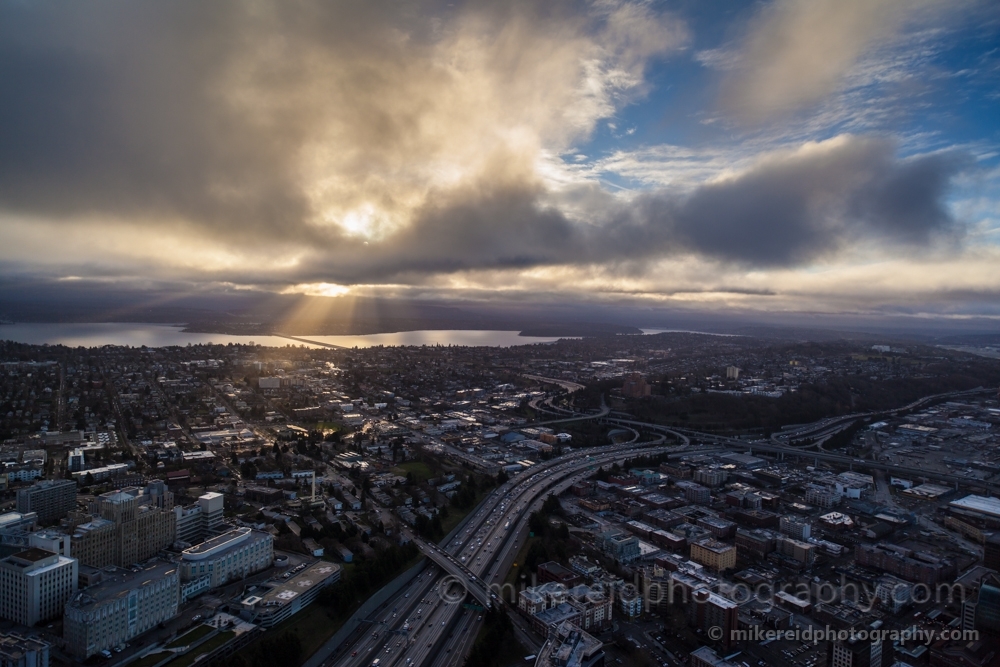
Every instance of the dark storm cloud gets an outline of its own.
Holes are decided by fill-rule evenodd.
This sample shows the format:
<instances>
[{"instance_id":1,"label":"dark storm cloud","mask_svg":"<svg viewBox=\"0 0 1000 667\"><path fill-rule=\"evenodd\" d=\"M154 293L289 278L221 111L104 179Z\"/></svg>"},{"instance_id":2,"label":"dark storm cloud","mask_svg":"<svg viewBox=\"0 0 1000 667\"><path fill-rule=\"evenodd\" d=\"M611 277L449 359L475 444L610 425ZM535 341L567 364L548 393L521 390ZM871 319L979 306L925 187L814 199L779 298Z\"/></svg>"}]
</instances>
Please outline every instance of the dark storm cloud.
<instances>
[{"instance_id":1,"label":"dark storm cloud","mask_svg":"<svg viewBox=\"0 0 1000 667\"><path fill-rule=\"evenodd\" d=\"M891 142L851 138L827 146L768 161L733 179L705 186L671 211L678 239L694 251L722 259L764 266L790 266L835 253L850 242L880 240L918 244L927 243L933 235L954 232L954 223L942 204L949 182L963 163L954 157L932 156L905 161L896 160Z\"/></svg>"},{"instance_id":2,"label":"dark storm cloud","mask_svg":"<svg viewBox=\"0 0 1000 667\"><path fill-rule=\"evenodd\" d=\"M684 194L659 190L625 202L591 187L587 222L572 219L535 170L538 153L588 103L588 123L609 112L607 98L577 98L583 57L626 47L588 42L589 29L522 4L497 18L497 32L450 32L454 44L436 59L428 56L442 36L427 4L182 2L2 3L0 21L0 211L74 224L107 216L149 230L149 244L161 233L185 234L194 243L224 240L227 247L274 244L301 249L301 262L229 270L228 280L245 283L326 281L351 284L417 280L429 275L467 270L646 262L687 253L748 266L795 266L870 240L921 245L956 228L943 203L951 179L964 163L946 155L899 160L890 142L849 136L762 159L755 167ZM369 203L399 213L403 223L366 239L326 223L314 189L334 188L323 202L351 207ZM514 136L534 122L546 127L512 148L494 126L530 106L507 130ZM637 49L614 66L657 54L652 37ZM651 22L631 7L626 38ZM435 161L462 173L458 179L432 179ZM475 78L443 56L484 52L462 63ZM484 138L485 157L463 145ZM312 182L303 177L304 168L318 163ZM523 56L545 47L545 58Z\"/></svg>"},{"instance_id":3,"label":"dark storm cloud","mask_svg":"<svg viewBox=\"0 0 1000 667\"><path fill-rule=\"evenodd\" d=\"M901 242L911 249L959 232L943 203L951 178L968 163L957 155L933 155L907 160L896 159L891 141L845 137L791 154L771 157L736 177L705 185L684 197L662 191L641 196L624 206L607 199L606 224L591 227L571 223L554 209L541 207L526 194L515 191L477 201L474 212L463 207L437 212L418 222L392 251L405 264L409 258L420 257L423 269L492 268L530 264L599 263L635 259L653 259L687 252L750 266L792 266L835 254L853 242Z\"/></svg>"},{"instance_id":4,"label":"dark storm cloud","mask_svg":"<svg viewBox=\"0 0 1000 667\"><path fill-rule=\"evenodd\" d=\"M420 23L407 3L352 3L348 9L304 1L277 4L181 0L168 3L98 2L94 3L4 2L0 7L0 207L6 211L68 218L91 214L146 219L175 219L207 231L240 232L246 235L321 237L306 223L312 212L299 180L295 161L319 109L299 88L311 75L308 62L314 51L333 59L385 47L385 58L400 56L388 49L395 24L410 22L411 52L419 51ZM393 128L383 122L377 135L391 139ZM367 83L359 81L352 93L363 98ZM275 51L273 59L259 54L267 48Z\"/></svg>"}]
</instances>

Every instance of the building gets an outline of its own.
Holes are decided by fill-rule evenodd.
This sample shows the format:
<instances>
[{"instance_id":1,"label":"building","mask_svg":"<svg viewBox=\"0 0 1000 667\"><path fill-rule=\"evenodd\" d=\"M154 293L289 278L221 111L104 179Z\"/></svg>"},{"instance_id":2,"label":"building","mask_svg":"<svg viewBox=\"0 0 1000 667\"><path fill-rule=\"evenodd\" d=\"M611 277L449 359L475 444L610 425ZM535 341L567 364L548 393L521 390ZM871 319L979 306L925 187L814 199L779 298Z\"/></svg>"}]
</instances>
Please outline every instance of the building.
<instances>
[{"instance_id":1,"label":"building","mask_svg":"<svg viewBox=\"0 0 1000 667\"><path fill-rule=\"evenodd\" d=\"M98 482L115 477L119 477L128 473L128 464L122 463L114 463L106 466L73 472L70 474L76 484L88 484L92 482Z\"/></svg>"},{"instance_id":2,"label":"building","mask_svg":"<svg viewBox=\"0 0 1000 667\"><path fill-rule=\"evenodd\" d=\"M959 499L949 502L949 511L954 514L976 518L991 526L1000 525L1000 499L993 497L989 497L974 495L969 495Z\"/></svg>"},{"instance_id":3,"label":"building","mask_svg":"<svg viewBox=\"0 0 1000 667\"><path fill-rule=\"evenodd\" d=\"M697 589L693 593L688 604L687 612L689 624L707 634L711 628L721 628L722 633L718 643L728 649L733 641L733 631L738 628L738 604L722 596L704 589Z\"/></svg>"},{"instance_id":4,"label":"building","mask_svg":"<svg viewBox=\"0 0 1000 667\"><path fill-rule=\"evenodd\" d=\"M712 516L706 516L697 519L696 525L706 529L715 537L721 539L726 539L735 535L737 528L736 524L727 520Z\"/></svg>"},{"instance_id":5,"label":"building","mask_svg":"<svg viewBox=\"0 0 1000 667\"><path fill-rule=\"evenodd\" d=\"M183 551L180 566L181 580L186 582L208 576L212 587L218 587L234 579L239 579L271 567L273 560L273 539L270 534L243 527L239 527Z\"/></svg>"},{"instance_id":6,"label":"building","mask_svg":"<svg viewBox=\"0 0 1000 667\"><path fill-rule=\"evenodd\" d=\"M738 380L741 369L735 366L728 366L726 369L726 378L730 380Z\"/></svg>"},{"instance_id":7,"label":"building","mask_svg":"<svg viewBox=\"0 0 1000 667\"><path fill-rule=\"evenodd\" d=\"M811 484L806 487L805 500L807 504L826 509L834 507L839 505L841 501L841 494L837 492L837 488L819 485Z\"/></svg>"},{"instance_id":8,"label":"building","mask_svg":"<svg viewBox=\"0 0 1000 667\"><path fill-rule=\"evenodd\" d=\"M76 472L84 470L85 466L85 454L83 449L78 448L73 450L68 454L67 461L67 467L70 472Z\"/></svg>"},{"instance_id":9,"label":"building","mask_svg":"<svg viewBox=\"0 0 1000 667\"><path fill-rule=\"evenodd\" d=\"M894 575L910 581L918 582L928 585L934 585L955 576L955 566L950 560L937 558L929 554L917 552L896 545L880 543L876 545L859 544L855 546L855 561L858 565Z\"/></svg>"},{"instance_id":10,"label":"building","mask_svg":"<svg viewBox=\"0 0 1000 667\"><path fill-rule=\"evenodd\" d=\"M102 651L124 643L174 617L178 613L180 580L177 566L172 563L157 563L138 572L119 568L106 568L100 571L100 581L78 593L65 605L64 622L64 637L68 651L76 658L83 660Z\"/></svg>"},{"instance_id":11,"label":"building","mask_svg":"<svg viewBox=\"0 0 1000 667\"><path fill-rule=\"evenodd\" d=\"M611 626L613 609L611 597L606 595L600 589L582 585L569 588L557 582L550 582L538 586L526 588L518 593L518 609L531 618L533 626L542 634L547 634L549 630L566 620L571 620L584 630L591 631L603 631Z\"/></svg>"},{"instance_id":12,"label":"building","mask_svg":"<svg viewBox=\"0 0 1000 667\"><path fill-rule=\"evenodd\" d=\"M887 667L892 664L892 644L888 641L871 641L867 639L849 638L845 640L835 640L828 643L827 650L827 667Z\"/></svg>"},{"instance_id":13,"label":"building","mask_svg":"<svg viewBox=\"0 0 1000 667\"><path fill-rule=\"evenodd\" d=\"M569 587L582 583L583 579L580 575L554 561L539 564L537 570L537 579L538 583L557 582Z\"/></svg>"},{"instance_id":14,"label":"building","mask_svg":"<svg viewBox=\"0 0 1000 667\"><path fill-rule=\"evenodd\" d=\"M72 552L81 563L98 567L112 563L113 556L116 549L117 534L114 522L98 517L92 517L89 521L79 524L74 528L71 536Z\"/></svg>"},{"instance_id":15,"label":"building","mask_svg":"<svg viewBox=\"0 0 1000 667\"><path fill-rule=\"evenodd\" d=\"M891 613L896 614L909 605L912 599L913 585L890 575L884 575L877 580L875 595L880 601L882 607Z\"/></svg>"},{"instance_id":16,"label":"building","mask_svg":"<svg viewBox=\"0 0 1000 667\"><path fill-rule=\"evenodd\" d=\"M23 514L33 512L37 514L38 522L47 523L59 520L76 508L77 484L70 480L42 480L29 487L17 490L17 511Z\"/></svg>"},{"instance_id":17,"label":"building","mask_svg":"<svg viewBox=\"0 0 1000 667\"><path fill-rule=\"evenodd\" d=\"M70 536L56 529L43 529L28 534L28 546L37 548L52 552L68 558L72 557Z\"/></svg>"},{"instance_id":18,"label":"building","mask_svg":"<svg viewBox=\"0 0 1000 667\"><path fill-rule=\"evenodd\" d=\"M0 515L0 542L7 548L30 546L30 536L37 526L37 516L34 512L23 514L16 512L8 512ZM0 475L0 481L4 477Z\"/></svg>"},{"instance_id":19,"label":"building","mask_svg":"<svg viewBox=\"0 0 1000 667\"><path fill-rule=\"evenodd\" d=\"M723 571L735 568L737 552L736 547L708 538L691 543L690 556L692 560L716 571Z\"/></svg>"},{"instance_id":20,"label":"building","mask_svg":"<svg viewBox=\"0 0 1000 667\"><path fill-rule=\"evenodd\" d=\"M28 626L60 616L66 603L77 590L78 574L78 561L43 549L28 548L0 560L0 614L6 619Z\"/></svg>"},{"instance_id":21,"label":"building","mask_svg":"<svg viewBox=\"0 0 1000 667\"><path fill-rule=\"evenodd\" d=\"M690 667L738 667L738 663L731 662L718 655L711 647L703 646L691 652L689 656L689 663Z\"/></svg>"},{"instance_id":22,"label":"building","mask_svg":"<svg viewBox=\"0 0 1000 667\"><path fill-rule=\"evenodd\" d=\"M638 538L620 531L610 531L600 534L598 541L603 552L620 563L629 563L637 560L640 556L640 551L638 542Z\"/></svg>"},{"instance_id":23,"label":"building","mask_svg":"<svg viewBox=\"0 0 1000 667\"><path fill-rule=\"evenodd\" d=\"M74 529L72 551L82 564L96 567L111 565L125 567L145 561L175 541L176 519L173 509L173 494L167 491L162 481L152 481L143 491L133 486L99 495L92 507L95 517Z\"/></svg>"},{"instance_id":24,"label":"building","mask_svg":"<svg viewBox=\"0 0 1000 667\"><path fill-rule=\"evenodd\" d=\"M711 490L703 485L687 481L681 481L675 485L682 489L685 495L685 499L694 504L709 504L711 501Z\"/></svg>"},{"instance_id":25,"label":"building","mask_svg":"<svg viewBox=\"0 0 1000 667\"><path fill-rule=\"evenodd\" d=\"M738 528L735 543L738 558L750 562L764 558L775 550L776 538L774 533L765 529L750 529Z\"/></svg>"},{"instance_id":26,"label":"building","mask_svg":"<svg viewBox=\"0 0 1000 667\"><path fill-rule=\"evenodd\" d=\"M312 565L305 570L260 595L252 595L241 601L241 616L246 620L266 628L270 628L292 616L312 602L323 588L340 580L341 566L322 561Z\"/></svg>"},{"instance_id":27,"label":"building","mask_svg":"<svg viewBox=\"0 0 1000 667\"><path fill-rule=\"evenodd\" d=\"M631 584L627 584L618 591L618 603L619 609L626 619L635 619L642 615L643 609L643 600L642 596L637 588Z\"/></svg>"},{"instance_id":28,"label":"building","mask_svg":"<svg viewBox=\"0 0 1000 667\"><path fill-rule=\"evenodd\" d=\"M783 516L780 520L780 531L791 538L798 540L808 540L811 536L811 526L809 522L803 519L789 516Z\"/></svg>"},{"instance_id":29,"label":"building","mask_svg":"<svg viewBox=\"0 0 1000 667\"><path fill-rule=\"evenodd\" d=\"M986 540L984 546L984 552L983 565L986 567L996 571L1000 571L1000 532L991 534Z\"/></svg>"},{"instance_id":30,"label":"building","mask_svg":"<svg viewBox=\"0 0 1000 667\"><path fill-rule=\"evenodd\" d=\"M783 536L776 538L776 552L782 555L802 563L807 566L812 565L815 560L815 556L817 545Z\"/></svg>"},{"instance_id":31,"label":"building","mask_svg":"<svg viewBox=\"0 0 1000 667\"><path fill-rule=\"evenodd\" d=\"M625 377L624 383L621 390L622 395L631 398L639 398L651 396L651 388L641 375L637 373L631 373Z\"/></svg>"},{"instance_id":32,"label":"building","mask_svg":"<svg viewBox=\"0 0 1000 667\"><path fill-rule=\"evenodd\" d=\"M224 494L210 492L204 494L193 504L185 507L177 506L173 508L176 524L175 540L191 544L197 544L225 527L224 518Z\"/></svg>"},{"instance_id":33,"label":"building","mask_svg":"<svg viewBox=\"0 0 1000 667\"><path fill-rule=\"evenodd\" d=\"M36 637L27 637L12 632L0 635L0 667L49 667L49 658L50 644Z\"/></svg>"},{"instance_id":34,"label":"building","mask_svg":"<svg viewBox=\"0 0 1000 667\"><path fill-rule=\"evenodd\" d=\"M536 667L598 667L604 664L603 643L579 627L571 621L565 621L553 628L548 640L543 646L535 663Z\"/></svg>"},{"instance_id":35,"label":"building","mask_svg":"<svg viewBox=\"0 0 1000 667\"><path fill-rule=\"evenodd\" d=\"M728 477L727 471L719 468L697 468L692 476L694 481L707 487L713 488L718 487L725 483Z\"/></svg>"},{"instance_id":36,"label":"building","mask_svg":"<svg viewBox=\"0 0 1000 667\"><path fill-rule=\"evenodd\" d=\"M990 574L981 579L975 606L974 628L983 634L994 638L1000 636L1000 575Z\"/></svg>"},{"instance_id":37,"label":"building","mask_svg":"<svg viewBox=\"0 0 1000 667\"><path fill-rule=\"evenodd\" d=\"M267 505L274 504L280 502L283 496L282 489L247 484L244 488L244 496L248 501L257 502Z\"/></svg>"}]
</instances>

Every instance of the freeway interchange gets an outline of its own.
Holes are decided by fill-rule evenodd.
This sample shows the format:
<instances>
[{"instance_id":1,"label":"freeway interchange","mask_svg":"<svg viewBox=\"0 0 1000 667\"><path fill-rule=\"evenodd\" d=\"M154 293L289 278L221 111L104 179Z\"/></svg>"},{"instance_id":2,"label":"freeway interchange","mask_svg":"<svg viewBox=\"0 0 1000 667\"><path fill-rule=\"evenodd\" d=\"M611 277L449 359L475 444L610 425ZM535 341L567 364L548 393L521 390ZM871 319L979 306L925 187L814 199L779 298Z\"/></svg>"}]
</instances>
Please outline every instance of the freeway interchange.
<instances>
[{"instance_id":1,"label":"freeway interchange","mask_svg":"<svg viewBox=\"0 0 1000 667\"><path fill-rule=\"evenodd\" d=\"M614 445L575 451L538 465L493 491L443 544L435 545L411 534L429 562L422 572L387 601L363 623L365 628L323 661L306 663L311 667L458 667L472 647L481 624L482 610L497 604L516 609L516 591L502 583L528 533L528 519L550 493L560 493L597 467L645 454L692 451L691 440L735 450L769 452L781 458L790 455L838 463L849 467L858 465L899 474L920 475L952 483L968 484L970 480L949 475L824 452L805 451L788 443L794 439L825 434L877 413L848 415L796 427L769 441L748 441L610 416L606 406L598 414L580 415L570 419L594 419L659 435L655 440L621 446ZM544 642L518 613L509 613L517 637L526 648L535 652ZM969 391L924 398L906 407L886 412L895 415L939 398L969 393ZM979 486L1000 494L1000 489L980 482ZM681 444L665 445L668 435Z\"/></svg>"},{"instance_id":2,"label":"freeway interchange","mask_svg":"<svg viewBox=\"0 0 1000 667\"><path fill-rule=\"evenodd\" d=\"M461 665L481 625L482 609L495 605L516 606L516 594L511 587L502 588L501 584L528 532L528 519L550 493L559 493L590 474L593 468L641 455L686 450L685 446L667 446L661 437L653 441L621 447L608 446L576 452L539 465L493 491L449 540L438 546L411 535L430 562L426 569L380 608L365 624L365 630L352 644L339 647L334 657L320 664L342 667L409 667L413 665L444 666ZM518 639L530 649L537 649L543 641L518 614L510 613Z\"/></svg>"}]
</instances>

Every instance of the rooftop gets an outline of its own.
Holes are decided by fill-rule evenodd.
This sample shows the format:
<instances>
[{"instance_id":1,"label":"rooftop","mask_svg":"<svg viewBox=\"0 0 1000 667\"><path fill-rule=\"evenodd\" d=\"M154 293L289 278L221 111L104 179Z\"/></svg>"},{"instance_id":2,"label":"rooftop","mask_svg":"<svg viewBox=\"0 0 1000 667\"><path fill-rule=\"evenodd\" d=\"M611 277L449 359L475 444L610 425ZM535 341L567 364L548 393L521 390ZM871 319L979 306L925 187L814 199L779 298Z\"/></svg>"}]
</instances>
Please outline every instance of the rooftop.
<instances>
[{"instance_id":1,"label":"rooftop","mask_svg":"<svg viewBox=\"0 0 1000 667\"><path fill-rule=\"evenodd\" d=\"M178 567L172 563L158 562L137 572L128 569L113 567L101 568L101 582L87 588L74 597L68 604L80 609L119 596L131 590L139 588L176 572Z\"/></svg>"},{"instance_id":2,"label":"rooftop","mask_svg":"<svg viewBox=\"0 0 1000 667\"><path fill-rule=\"evenodd\" d=\"M11 557L24 561L37 562L56 555L54 552L32 547L13 554Z\"/></svg>"},{"instance_id":3,"label":"rooftop","mask_svg":"<svg viewBox=\"0 0 1000 667\"><path fill-rule=\"evenodd\" d=\"M970 495L953 501L948 504L957 509L985 514L996 517L1000 517L1000 499L993 497L989 497L974 495Z\"/></svg>"},{"instance_id":4,"label":"rooftop","mask_svg":"<svg viewBox=\"0 0 1000 667\"><path fill-rule=\"evenodd\" d=\"M339 565L324 561L320 561L312 565L304 571L273 588L262 597L263 606L276 605L280 606L287 604L300 595L318 585L322 585L325 580L339 573L341 569Z\"/></svg>"}]
</instances>

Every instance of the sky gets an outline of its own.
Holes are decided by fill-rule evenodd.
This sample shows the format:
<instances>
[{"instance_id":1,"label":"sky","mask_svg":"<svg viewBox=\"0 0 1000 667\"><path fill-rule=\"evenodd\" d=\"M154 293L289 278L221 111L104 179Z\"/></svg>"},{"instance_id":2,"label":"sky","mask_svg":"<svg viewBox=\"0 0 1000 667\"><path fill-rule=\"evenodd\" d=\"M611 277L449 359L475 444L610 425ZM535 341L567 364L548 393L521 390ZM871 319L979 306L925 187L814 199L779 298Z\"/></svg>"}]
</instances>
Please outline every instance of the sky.
<instances>
[{"instance_id":1,"label":"sky","mask_svg":"<svg viewBox=\"0 0 1000 667\"><path fill-rule=\"evenodd\" d=\"M292 294L539 303L626 303L709 312L815 313L960 319L1000 315L1000 4L986 0L778 0L743 2L625 0L476 2L309 2L298 0L61 3L0 0L0 283L57 285L64 282L192 293L239 290Z\"/></svg>"}]
</instances>

